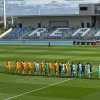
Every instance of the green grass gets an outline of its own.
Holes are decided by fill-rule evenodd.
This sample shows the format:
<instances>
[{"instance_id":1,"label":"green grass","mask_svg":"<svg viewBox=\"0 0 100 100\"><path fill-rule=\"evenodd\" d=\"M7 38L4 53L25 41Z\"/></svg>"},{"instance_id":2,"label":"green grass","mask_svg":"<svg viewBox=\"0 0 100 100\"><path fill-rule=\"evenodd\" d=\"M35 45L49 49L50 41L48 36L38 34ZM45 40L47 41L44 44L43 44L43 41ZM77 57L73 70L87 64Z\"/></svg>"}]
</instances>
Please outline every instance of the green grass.
<instances>
[{"instance_id":1,"label":"green grass","mask_svg":"<svg viewBox=\"0 0 100 100\"><path fill-rule=\"evenodd\" d=\"M22 61L20 60L29 61L37 61L41 62L45 60L48 62L56 62L54 61L63 62L69 62L67 61L71 62L73 61L75 63L82 62L80 63L85 63L89 62L93 64L95 66L97 66L100 62L100 47L93 48L92 46L54 46L50 47L46 46L16 46L4 45L0 45L0 66L3 67L5 62L8 60L12 61L15 64L16 61Z\"/></svg>"},{"instance_id":2,"label":"green grass","mask_svg":"<svg viewBox=\"0 0 100 100\"><path fill-rule=\"evenodd\" d=\"M22 95L18 97L10 99L8 100L95 100L99 98L100 98L100 81L98 80L90 80L84 79L78 80L80 79L75 79L67 81L69 79L53 78L52 78L37 76L21 76L6 74L0 74L0 100L6 100L7 98L15 96L26 92L29 91L41 88L49 85L54 83L61 82L63 83L52 86L50 86L41 90L35 91L37 92L33 92L26 94ZM64 82L61 81L67 80Z\"/></svg>"},{"instance_id":3,"label":"green grass","mask_svg":"<svg viewBox=\"0 0 100 100\"><path fill-rule=\"evenodd\" d=\"M68 62L74 61L72 62L76 63L80 62L85 63L89 62L93 64L93 67L95 71L97 66L100 62L100 47L93 48L92 46L54 46L50 47L46 46L20 46L0 45L0 72L2 71L4 67L4 63L8 60L11 60L15 65L15 61L22 61L20 60L29 61L37 61L41 62L41 61L45 60L48 62L55 62L56 59L59 62L65 62L70 61ZM95 99L99 100L100 96L100 80L92 80L84 79L78 80L80 79L73 79L75 80L70 80L60 84L43 89L38 91L23 95L17 98L11 99L12 100L97 100ZM23 76L12 74L8 74L0 73L0 100L6 100L7 98L15 96L25 92L41 88L49 85L53 83L62 82L63 80L67 80L67 78L58 78L37 76Z\"/></svg>"},{"instance_id":4,"label":"green grass","mask_svg":"<svg viewBox=\"0 0 100 100\"><path fill-rule=\"evenodd\" d=\"M64 62L66 61L70 61L79 62L79 61L83 63L84 62L90 62L94 64L99 64L100 60L100 47L95 48L86 46L84 47L68 46L64 46L60 47L56 46L49 47L45 46L0 46L0 60L1 62L5 62L5 60L12 60L10 61L23 60L28 61L28 60L32 61L36 60L41 61L43 60L52 61L54 62L56 60Z\"/></svg>"},{"instance_id":5,"label":"green grass","mask_svg":"<svg viewBox=\"0 0 100 100\"><path fill-rule=\"evenodd\" d=\"M0 71L2 71L4 67L5 62L9 60L13 62L15 66L15 62L18 61L33 61L31 62L36 61L41 62L45 60L48 62L54 62L56 61L61 62L65 62L63 63L70 61L68 62L73 62L77 64L78 62L85 63L89 62L89 63L93 64L94 68L95 71L96 69L96 68L100 62L100 47L93 48L92 46L50 46L52 47L44 46L28 46L14 45L16 46L12 45L13 46L9 45L0 45Z\"/></svg>"}]
</instances>

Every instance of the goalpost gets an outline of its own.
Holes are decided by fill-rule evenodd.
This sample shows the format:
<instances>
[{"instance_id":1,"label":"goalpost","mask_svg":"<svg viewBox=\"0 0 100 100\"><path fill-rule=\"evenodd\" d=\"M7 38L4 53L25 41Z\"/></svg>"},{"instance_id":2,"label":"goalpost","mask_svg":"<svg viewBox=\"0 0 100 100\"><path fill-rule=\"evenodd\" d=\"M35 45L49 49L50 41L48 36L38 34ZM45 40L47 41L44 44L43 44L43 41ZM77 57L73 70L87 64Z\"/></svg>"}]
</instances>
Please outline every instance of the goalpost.
<instances>
[{"instance_id":1,"label":"goalpost","mask_svg":"<svg viewBox=\"0 0 100 100\"><path fill-rule=\"evenodd\" d=\"M6 17L6 0L3 0L3 11L4 23L4 28L5 30L7 26Z\"/></svg>"},{"instance_id":2,"label":"goalpost","mask_svg":"<svg viewBox=\"0 0 100 100\"><path fill-rule=\"evenodd\" d=\"M6 0L3 0L3 15L4 25L4 29L7 29L7 20L6 7ZM11 17L11 22L12 26L14 24L14 20L12 15Z\"/></svg>"}]
</instances>

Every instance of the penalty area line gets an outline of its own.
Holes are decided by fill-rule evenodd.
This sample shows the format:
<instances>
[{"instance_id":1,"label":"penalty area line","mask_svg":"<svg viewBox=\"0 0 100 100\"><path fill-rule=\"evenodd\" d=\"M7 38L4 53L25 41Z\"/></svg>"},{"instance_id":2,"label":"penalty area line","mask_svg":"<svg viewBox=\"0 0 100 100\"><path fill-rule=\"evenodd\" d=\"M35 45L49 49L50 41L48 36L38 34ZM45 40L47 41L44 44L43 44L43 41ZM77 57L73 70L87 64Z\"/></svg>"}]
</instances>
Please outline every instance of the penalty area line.
<instances>
[{"instance_id":1,"label":"penalty area line","mask_svg":"<svg viewBox=\"0 0 100 100\"><path fill-rule=\"evenodd\" d=\"M13 96L5 99L3 100L12 100L12 99L20 97L27 94L39 91L50 87L58 85L62 83L70 81L71 79L70 78L66 80L66 78L64 81L56 82L58 83L53 83L49 85L36 89L26 92L22 93L18 95Z\"/></svg>"}]
</instances>

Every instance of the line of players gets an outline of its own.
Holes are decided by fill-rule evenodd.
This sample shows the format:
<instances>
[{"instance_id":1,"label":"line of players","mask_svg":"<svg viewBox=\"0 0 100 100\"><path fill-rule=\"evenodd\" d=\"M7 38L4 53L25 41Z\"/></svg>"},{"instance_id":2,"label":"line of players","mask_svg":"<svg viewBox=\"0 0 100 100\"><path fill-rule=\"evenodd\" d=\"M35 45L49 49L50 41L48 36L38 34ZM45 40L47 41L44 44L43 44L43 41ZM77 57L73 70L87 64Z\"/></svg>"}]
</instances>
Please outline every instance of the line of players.
<instances>
[{"instance_id":1,"label":"line of players","mask_svg":"<svg viewBox=\"0 0 100 100\"><path fill-rule=\"evenodd\" d=\"M17 61L15 65L10 61L7 61L5 67L6 71L11 72L12 72L12 70L17 73L25 74L29 74L42 75L46 75L48 76L53 75L61 77L66 76L70 76L72 78L77 77L81 78L83 77L92 78L93 72L93 68L92 64L89 63L85 64L78 63L77 65L72 62L73 63L56 63L58 62L53 63L41 62L43 63L35 62L28 62L20 61L22 62ZM100 78L100 64L98 67L97 73L98 71L98 78Z\"/></svg>"}]
</instances>

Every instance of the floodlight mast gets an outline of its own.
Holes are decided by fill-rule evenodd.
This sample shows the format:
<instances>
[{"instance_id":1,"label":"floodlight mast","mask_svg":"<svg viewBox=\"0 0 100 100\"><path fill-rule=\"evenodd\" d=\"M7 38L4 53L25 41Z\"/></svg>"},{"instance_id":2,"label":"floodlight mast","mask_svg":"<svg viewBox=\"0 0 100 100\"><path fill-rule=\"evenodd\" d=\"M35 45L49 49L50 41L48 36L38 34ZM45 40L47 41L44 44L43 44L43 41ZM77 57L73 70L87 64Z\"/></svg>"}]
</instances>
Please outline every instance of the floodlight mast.
<instances>
[{"instance_id":1,"label":"floodlight mast","mask_svg":"<svg viewBox=\"0 0 100 100\"><path fill-rule=\"evenodd\" d=\"M14 24L14 20L12 15L11 17L11 22L12 26Z\"/></svg>"},{"instance_id":2,"label":"floodlight mast","mask_svg":"<svg viewBox=\"0 0 100 100\"><path fill-rule=\"evenodd\" d=\"M6 0L3 0L3 10L4 8L3 12L4 16L3 14L4 18L4 28L5 30L7 26L6 17Z\"/></svg>"}]
</instances>

